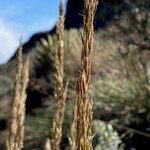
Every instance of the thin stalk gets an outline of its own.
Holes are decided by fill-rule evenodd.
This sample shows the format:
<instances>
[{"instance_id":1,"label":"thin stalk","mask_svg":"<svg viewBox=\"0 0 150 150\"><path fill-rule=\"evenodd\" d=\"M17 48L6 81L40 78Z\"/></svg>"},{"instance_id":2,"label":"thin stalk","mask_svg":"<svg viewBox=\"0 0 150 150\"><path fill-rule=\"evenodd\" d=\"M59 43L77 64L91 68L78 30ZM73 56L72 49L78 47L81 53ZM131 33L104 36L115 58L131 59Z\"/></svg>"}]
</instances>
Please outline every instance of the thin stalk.
<instances>
[{"instance_id":1,"label":"thin stalk","mask_svg":"<svg viewBox=\"0 0 150 150\"><path fill-rule=\"evenodd\" d=\"M60 149L60 145L62 136L62 125L64 117L65 107L67 94L68 86L68 82L64 88L64 84L64 48L64 4L63 0L60 0L60 7L59 11L60 15L59 20L57 26L57 33L58 47L55 53L55 59L56 75L55 73L56 81L55 98L57 102L57 108L53 122L52 134L52 138L51 143L52 150L58 150Z\"/></svg>"},{"instance_id":2,"label":"thin stalk","mask_svg":"<svg viewBox=\"0 0 150 150\"><path fill-rule=\"evenodd\" d=\"M7 150L21 150L23 147L24 136L24 132L25 126L24 127L25 119L25 112L26 94L26 90L28 82L29 74L29 57L27 57L27 59L24 65L22 65L22 44L20 44L20 47L18 51L17 62L17 66L15 78L14 94L12 106L10 118L10 122L9 131L7 142Z\"/></svg>"},{"instance_id":3,"label":"thin stalk","mask_svg":"<svg viewBox=\"0 0 150 150\"><path fill-rule=\"evenodd\" d=\"M82 47L81 58L81 67L82 69L77 82L77 140L77 149L82 150L91 150L92 148L92 124L93 114L92 107L93 107L91 102L89 90L91 75L91 57L93 45L93 39L94 29L93 25L94 17L96 9L98 2L98 0L84 0L84 28L83 26L84 31L82 39L83 49Z\"/></svg>"},{"instance_id":4,"label":"thin stalk","mask_svg":"<svg viewBox=\"0 0 150 150\"><path fill-rule=\"evenodd\" d=\"M26 89L28 84L29 76L29 61L30 57L28 56L26 60L24 66L23 64L22 77L22 84L20 92L21 93L20 95L20 99L18 109L18 128L17 132L18 132L17 138L18 148L21 149L23 148L25 127L25 118L26 104L25 106L26 102L26 97L27 97L26 93Z\"/></svg>"},{"instance_id":5,"label":"thin stalk","mask_svg":"<svg viewBox=\"0 0 150 150\"><path fill-rule=\"evenodd\" d=\"M17 64L15 77L14 88L14 95L12 105L11 113L10 117L10 121L9 132L7 142L7 150L15 150L16 141L17 131L18 126L17 122L18 112L18 108L20 97L20 90L21 80L22 64L22 44L20 44L20 47L18 51L17 60Z\"/></svg>"}]
</instances>

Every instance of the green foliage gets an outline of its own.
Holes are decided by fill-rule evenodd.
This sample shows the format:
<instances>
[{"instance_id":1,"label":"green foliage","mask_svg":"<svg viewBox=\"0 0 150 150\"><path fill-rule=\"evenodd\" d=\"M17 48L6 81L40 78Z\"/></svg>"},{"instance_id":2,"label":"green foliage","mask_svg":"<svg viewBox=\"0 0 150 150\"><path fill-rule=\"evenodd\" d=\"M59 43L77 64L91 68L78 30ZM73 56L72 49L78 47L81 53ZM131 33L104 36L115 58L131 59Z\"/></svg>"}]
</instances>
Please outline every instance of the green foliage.
<instances>
[{"instance_id":1,"label":"green foliage","mask_svg":"<svg viewBox=\"0 0 150 150\"><path fill-rule=\"evenodd\" d=\"M143 63L141 62L142 58L139 47L131 45L124 45L116 38L111 38L115 35L120 38L119 31L115 28L110 28L99 31L96 32L94 41L93 64L93 71L92 69L93 76L92 80L91 93L92 99L94 103L94 119L112 121L112 120L126 125L130 125L134 124L139 125L144 123L147 124L150 116L149 112L150 105L149 98L150 96L148 91L149 83L145 67ZM64 65L65 75L66 79L70 81L69 87L68 100L65 115L63 136L67 138L68 130L70 126L72 116L71 113L73 109L73 103L75 99L75 90L76 72L78 72L78 67L80 63L81 41L81 31L73 29L65 31L64 39L65 41L65 54ZM40 84L45 85L42 80L46 80L50 86L53 86L54 78L54 50L56 47L55 42L56 44L55 36L48 35L48 40L42 40L35 48L31 58L31 67L34 67L30 70L33 72L32 76L37 78L41 78L41 82ZM26 140L26 147L30 147L27 141L33 141L38 144L41 139L39 138L45 139L48 137L50 126L54 112L54 101L49 103L50 108L42 108L37 110L34 114L34 116L27 116L27 121ZM9 82L10 80L8 79L9 89L1 89L2 93L8 90L13 87L13 82ZM12 67L9 63L9 67L4 70L6 77L9 76L8 71ZM6 81L1 81L2 84L7 83L7 78ZM39 86L39 83L35 82L36 86L40 87ZM121 49L121 52L119 53L118 49ZM52 101L48 99L47 101ZM47 86L44 88L47 89Z\"/></svg>"},{"instance_id":2,"label":"green foliage","mask_svg":"<svg viewBox=\"0 0 150 150\"><path fill-rule=\"evenodd\" d=\"M118 150L119 148L119 143L120 145L122 141L121 140L117 132L115 131L114 130L112 126L112 125L104 123L104 122L97 120L95 120L93 124L93 132L95 133L95 137L93 138L98 142L94 144L96 144L96 145L94 149L97 150Z\"/></svg>"},{"instance_id":3,"label":"green foliage","mask_svg":"<svg viewBox=\"0 0 150 150\"><path fill-rule=\"evenodd\" d=\"M4 94L9 92L11 88L12 90L13 88L13 81L9 78L5 76L1 76L0 79L0 86L1 84L0 89L0 97L4 95Z\"/></svg>"},{"instance_id":4,"label":"green foliage","mask_svg":"<svg viewBox=\"0 0 150 150\"><path fill-rule=\"evenodd\" d=\"M33 60L33 66L34 72L34 76L38 78L42 78L45 79L43 78L49 79L49 77L53 76L54 70L54 51L56 47L55 44L55 37L50 36L49 35L47 40L43 39L41 39L41 40L34 49L33 56L32 54Z\"/></svg>"}]
</instances>

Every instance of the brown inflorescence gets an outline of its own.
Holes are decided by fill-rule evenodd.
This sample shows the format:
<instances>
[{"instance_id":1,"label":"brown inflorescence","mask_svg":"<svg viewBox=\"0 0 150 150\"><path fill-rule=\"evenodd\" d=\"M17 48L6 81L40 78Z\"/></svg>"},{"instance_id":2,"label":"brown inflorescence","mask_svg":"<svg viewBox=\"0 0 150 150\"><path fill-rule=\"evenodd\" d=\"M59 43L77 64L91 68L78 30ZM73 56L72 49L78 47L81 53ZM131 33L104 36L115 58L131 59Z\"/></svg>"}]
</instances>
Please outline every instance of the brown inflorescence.
<instances>
[{"instance_id":1,"label":"brown inflorescence","mask_svg":"<svg viewBox=\"0 0 150 150\"><path fill-rule=\"evenodd\" d=\"M83 25L84 32L82 38L82 42L83 46L81 54L81 69L82 69L79 75L77 83L77 135L76 139L77 149L82 150L91 150L92 148L92 124L93 114L92 105L89 92L89 88L91 76L91 58L93 43L93 38L94 30L93 25L94 17L96 9L98 2L98 0L84 0L84 27Z\"/></svg>"}]
</instances>

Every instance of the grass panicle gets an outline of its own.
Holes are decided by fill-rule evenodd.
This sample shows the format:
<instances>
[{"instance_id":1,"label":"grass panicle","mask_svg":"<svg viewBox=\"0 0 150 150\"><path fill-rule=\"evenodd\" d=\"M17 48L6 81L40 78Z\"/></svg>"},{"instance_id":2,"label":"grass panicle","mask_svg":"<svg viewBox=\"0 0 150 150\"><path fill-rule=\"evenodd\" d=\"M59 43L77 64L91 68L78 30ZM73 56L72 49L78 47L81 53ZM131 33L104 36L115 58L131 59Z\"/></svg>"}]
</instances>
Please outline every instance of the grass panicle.
<instances>
[{"instance_id":1,"label":"grass panicle","mask_svg":"<svg viewBox=\"0 0 150 150\"><path fill-rule=\"evenodd\" d=\"M18 129L17 133L18 131L17 139L18 145L21 149L23 146L24 140L25 124L25 117L26 107L25 103L26 105L26 100L27 96L26 93L26 89L28 84L29 76L29 59L30 59L29 55L28 55L24 65L23 66L22 74L22 78L20 94L20 99L18 107Z\"/></svg>"},{"instance_id":2,"label":"grass panicle","mask_svg":"<svg viewBox=\"0 0 150 150\"><path fill-rule=\"evenodd\" d=\"M14 95L12 105L10 120L9 133L7 141L7 149L9 150L13 150L15 149L16 141L17 128L18 128L17 120L18 106L19 101L20 97L20 87L21 79L22 63L22 47L20 43L20 47L18 51L17 62L16 72L15 76L14 89Z\"/></svg>"},{"instance_id":3,"label":"grass panicle","mask_svg":"<svg viewBox=\"0 0 150 150\"><path fill-rule=\"evenodd\" d=\"M85 0L84 3L84 28L83 26L84 31L82 39L83 49L82 47L81 58L81 67L82 69L79 75L79 77L77 83L77 142L77 149L84 150L91 150L92 148L92 121L93 117L92 106L91 99L90 101L89 87L91 76L91 56L93 44L93 38L94 30L93 25L94 17L96 9L98 2L98 0Z\"/></svg>"},{"instance_id":4,"label":"grass panicle","mask_svg":"<svg viewBox=\"0 0 150 150\"><path fill-rule=\"evenodd\" d=\"M56 100L59 100L59 98L61 94L63 86L64 70L64 5L63 0L60 0L60 6L59 11L60 15L57 25L56 29L58 30L56 32L57 36L58 45L55 52L55 62L56 72L56 76L55 74L57 88L56 89L55 96Z\"/></svg>"},{"instance_id":5,"label":"grass panicle","mask_svg":"<svg viewBox=\"0 0 150 150\"><path fill-rule=\"evenodd\" d=\"M62 135L62 125L64 117L65 107L66 100L68 87L68 82L64 88L64 63L63 65L64 57L64 4L63 0L60 0L60 15L59 20L57 26L57 33L58 45L57 49L55 53L55 59L56 75L55 73L56 81L55 98L57 102L57 108L55 116L53 121L52 136L51 145L53 150L59 150L60 148L61 139Z\"/></svg>"},{"instance_id":6,"label":"grass panicle","mask_svg":"<svg viewBox=\"0 0 150 150\"><path fill-rule=\"evenodd\" d=\"M7 143L7 150L18 150L22 149L23 145L24 136L24 132L25 112L26 94L26 90L28 82L29 74L29 57L27 57L27 59L24 65L22 63L22 43L20 43L20 47L18 51L17 61L17 65L15 78L14 89L14 95L13 99L11 112L10 117L10 123L8 136Z\"/></svg>"},{"instance_id":7,"label":"grass panicle","mask_svg":"<svg viewBox=\"0 0 150 150\"><path fill-rule=\"evenodd\" d=\"M57 104L57 108L54 120L53 121L53 127L52 132L53 132L52 136L53 136L51 141L51 145L53 150L59 150L60 148L61 139L62 135L62 125L64 117L65 107L67 95L68 87L68 83L67 83L64 89L66 89L63 92L61 99L58 100Z\"/></svg>"}]
</instances>

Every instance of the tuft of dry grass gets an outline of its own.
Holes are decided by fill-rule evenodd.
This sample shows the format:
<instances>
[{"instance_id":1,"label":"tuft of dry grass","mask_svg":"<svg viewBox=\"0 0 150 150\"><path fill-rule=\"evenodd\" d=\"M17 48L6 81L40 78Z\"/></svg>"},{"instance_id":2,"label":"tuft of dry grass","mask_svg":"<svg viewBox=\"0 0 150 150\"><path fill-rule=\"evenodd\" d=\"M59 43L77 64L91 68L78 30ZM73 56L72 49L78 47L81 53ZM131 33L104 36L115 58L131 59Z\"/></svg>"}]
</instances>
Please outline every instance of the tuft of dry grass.
<instances>
[{"instance_id":1,"label":"tuft of dry grass","mask_svg":"<svg viewBox=\"0 0 150 150\"><path fill-rule=\"evenodd\" d=\"M62 135L62 125L64 117L65 107L66 98L67 96L68 84L67 84L64 91L63 90L63 94L61 98L61 100L60 98L57 104L57 108L54 120L53 121L53 127L52 132L53 132L52 136L53 136L51 141L51 145L53 150L59 150L60 148L61 139Z\"/></svg>"},{"instance_id":2,"label":"tuft of dry grass","mask_svg":"<svg viewBox=\"0 0 150 150\"><path fill-rule=\"evenodd\" d=\"M52 135L51 146L53 150L59 150L60 148L61 139L62 135L62 125L64 117L65 107L67 94L68 86L68 82L64 88L64 63L63 65L64 57L64 4L63 0L60 0L60 11L59 9L60 15L59 20L57 26L57 31L58 45L57 49L55 53L55 59L56 75L55 73L56 81L55 98L57 101L57 108L53 122Z\"/></svg>"},{"instance_id":3,"label":"tuft of dry grass","mask_svg":"<svg viewBox=\"0 0 150 150\"><path fill-rule=\"evenodd\" d=\"M27 97L26 93L26 89L28 84L29 76L29 62L30 58L28 55L24 65L23 66L22 74L22 78L20 94L20 99L18 107L18 128L17 133L18 131L17 140L18 144L21 149L23 146L24 140L25 124L25 119L26 105L25 107L26 101L26 97Z\"/></svg>"},{"instance_id":4,"label":"tuft of dry grass","mask_svg":"<svg viewBox=\"0 0 150 150\"><path fill-rule=\"evenodd\" d=\"M64 5L63 0L60 0L59 14L60 14L59 20L57 24L57 35L58 45L55 52L55 62L56 72L56 76L55 74L57 88L56 89L55 96L56 100L59 100L59 98L61 95L62 90L63 86L64 72Z\"/></svg>"},{"instance_id":5,"label":"tuft of dry grass","mask_svg":"<svg viewBox=\"0 0 150 150\"><path fill-rule=\"evenodd\" d=\"M84 150L91 150L92 148L92 117L93 119L92 104L90 98L89 88L91 76L91 56L93 44L93 36L94 32L93 25L94 17L96 9L98 2L97 0L85 0L84 3L84 28L83 26L84 31L82 39L83 49L82 47L81 58L81 69L82 69L79 75L79 77L77 83L77 140L77 149Z\"/></svg>"},{"instance_id":6,"label":"tuft of dry grass","mask_svg":"<svg viewBox=\"0 0 150 150\"><path fill-rule=\"evenodd\" d=\"M18 150L22 149L23 145L24 136L24 132L25 112L26 94L26 90L28 82L29 74L29 57L27 57L27 59L24 65L22 63L22 45L20 42L20 47L18 51L17 63L17 67L16 71L14 87L14 95L13 99L11 112L10 117L10 123L8 136L7 143L7 149L10 150Z\"/></svg>"},{"instance_id":7,"label":"tuft of dry grass","mask_svg":"<svg viewBox=\"0 0 150 150\"><path fill-rule=\"evenodd\" d=\"M11 116L10 121L9 133L7 141L7 149L9 150L13 150L15 149L16 139L17 129L18 127L17 122L17 118L18 106L20 95L20 87L21 79L22 63L22 47L20 43L20 47L18 51L17 64L15 79L14 86L14 96L12 104Z\"/></svg>"}]
</instances>

